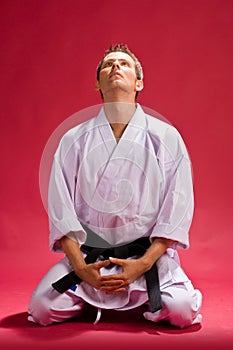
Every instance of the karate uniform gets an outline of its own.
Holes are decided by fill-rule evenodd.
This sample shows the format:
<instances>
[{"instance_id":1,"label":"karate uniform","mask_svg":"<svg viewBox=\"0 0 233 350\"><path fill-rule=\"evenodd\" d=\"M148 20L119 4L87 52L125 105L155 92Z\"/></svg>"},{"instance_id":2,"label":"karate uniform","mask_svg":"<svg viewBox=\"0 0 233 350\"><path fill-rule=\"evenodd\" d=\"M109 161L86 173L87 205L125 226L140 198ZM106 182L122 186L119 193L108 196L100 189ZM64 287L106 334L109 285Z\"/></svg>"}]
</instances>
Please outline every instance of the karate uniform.
<instances>
[{"instance_id":1,"label":"karate uniform","mask_svg":"<svg viewBox=\"0 0 233 350\"><path fill-rule=\"evenodd\" d=\"M202 298L200 291L193 288L190 280L180 266L177 247L186 249L190 246L188 234L193 214L193 191L190 161L185 145L178 131L171 125L144 113L139 104L136 110L118 143L102 108L96 117L68 131L63 137L55 154L51 174L48 197L48 209L50 229L50 248L54 251L61 251L59 240L65 235L78 241L80 245L87 242L87 234L82 225L83 223L99 237L111 245L125 244L141 237L162 237L176 241L157 261L163 308L153 314L149 310L143 314L146 319L156 322L163 319L179 327L185 327L201 321L200 309ZM51 284L72 270L69 259L65 257L51 268L41 281L32 296L29 308L29 320L45 325L66 320L79 315L86 303L93 305L99 310L104 309L127 310L148 303L148 297L144 274L130 284L125 292L108 295L84 282L62 294L53 289ZM121 267L116 265L109 268L101 268L101 275L113 274L121 272ZM93 238L88 244L95 245Z\"/></svg>"}]
</instances>

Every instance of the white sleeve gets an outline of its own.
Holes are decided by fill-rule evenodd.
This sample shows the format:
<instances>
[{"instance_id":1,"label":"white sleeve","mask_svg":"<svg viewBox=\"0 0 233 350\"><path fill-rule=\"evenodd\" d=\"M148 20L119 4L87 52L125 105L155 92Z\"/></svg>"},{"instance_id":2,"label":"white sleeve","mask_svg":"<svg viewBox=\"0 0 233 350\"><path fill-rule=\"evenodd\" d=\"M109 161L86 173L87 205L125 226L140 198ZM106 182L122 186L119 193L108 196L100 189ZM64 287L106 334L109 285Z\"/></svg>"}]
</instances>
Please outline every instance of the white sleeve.
<instances>
[{"instance_id":1,"label":"white sleeve","mask_svg":"<svg viewBox=\"0 0 233 350\"><path fill-rule=\"evenodd\" d=\"M167 132L165 138L161 144L158 154L158 156L164 179L164 194L160 209L155 226L151 235L151 238L156 237L162 237L174 240L178 246L185 248L189 248L189 231L192 220L194 207L194 202L192 176L191 163L186 148L180 135L173 127L170 127Z\"/></svg>"},{"instance_id":2,"label":"white sleeve","mask_svg":"<svg viewBox=\"0 0 233 350\"><path fill-rule=\"evenodd\" d=\"M71 236L77 240L81 246L86 240L86 233L78 219L75 210L74 201L77 167L77 150L75 150L73 145L69 145L66 140L63 139L60 144L55 154L51 172L48 194L48 210L50 233L49 245L51 250L60 251L61 249L59 240L65 235Z\"/></svg>"}]
</instances>

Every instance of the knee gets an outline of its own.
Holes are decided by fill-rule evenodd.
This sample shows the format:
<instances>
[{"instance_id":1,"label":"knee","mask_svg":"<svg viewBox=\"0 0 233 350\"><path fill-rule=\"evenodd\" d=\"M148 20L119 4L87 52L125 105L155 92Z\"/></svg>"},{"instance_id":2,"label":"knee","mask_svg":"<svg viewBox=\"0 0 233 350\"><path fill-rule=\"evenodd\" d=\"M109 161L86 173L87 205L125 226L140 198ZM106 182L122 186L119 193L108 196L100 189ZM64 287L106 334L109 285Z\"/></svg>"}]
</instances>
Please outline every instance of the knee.
<instances>
[{"instance_id":1,"label":"knee","mask_svg":"<svg viewBox=\"0 0 233 350\"><path fill-rule=\"evenodd\" d=\"M176 295L171 297L165 298L165 304L168 311L169 322L173 325L180 328L184 328L190 326L193 322L199 310L200 306L200 300L197 300L195 293L189 293L188 291L180 289Z\"/></svg>"},{"instance_id":2,"label":"knee","mask_svg":"<svg viewBox=\"0 0 233 350\"><path fill-rule=\"evenodd\" d=\"M84 301L71 293L65 293L61 294L52 288L51 288L44 292L34 292L33 296L32 296L28 311L29 311L29 320L44 326L50 325L54 323L59 323L78 316L81 314L84 306Z\"/></svg>"},{"instance_id":3,"label":"knee","mask_svg":"<svg viewBox=\"0 0 233 350\"><path fill-rule=\"evenodd\" d=\"M30 305L29 303L28 311L29 315L28 320L32 321L39 324L43 326L46 326L51 324L55 322L54 321L52 315L52 299L47 295L42 293L38 293L34 292L31 298Z\"/></svg>"}]
</instances>

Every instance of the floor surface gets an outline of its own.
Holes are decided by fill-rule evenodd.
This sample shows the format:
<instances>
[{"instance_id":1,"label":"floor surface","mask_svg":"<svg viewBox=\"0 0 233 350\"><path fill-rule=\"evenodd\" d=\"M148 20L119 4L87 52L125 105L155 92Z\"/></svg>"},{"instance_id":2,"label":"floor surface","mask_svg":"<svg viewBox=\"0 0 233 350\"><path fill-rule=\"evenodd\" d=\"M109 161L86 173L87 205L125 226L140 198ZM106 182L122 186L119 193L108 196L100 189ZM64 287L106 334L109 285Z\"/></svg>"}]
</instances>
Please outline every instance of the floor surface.
<instances>
[{"instance_id":1,"label":"floor surface","mask_svg":"<svg viewBox=\"0 0 233 350\"><path fill-rule=\"evenodd\" d=\"M1 349L64 349L84 346L88 349L92 347L96 349L169 349L173 347L181 349L233 349L233 322L232 313L233 309L231 281L227 269L223 269L223 265L214 265L212 248L204 255L200 254L203 248L199 247L199 249L195 248L195 254L199 254L198 262L194 267L192 263L194 252L190 251L189 259L186 258L187 252L181 258L190 271L193 281L203 293L203 305L202 309L203 321L201 325L197 325L181 330L164 323L155 324L142 318L143 307L129 311L104 311L98 325L93 325L97 311L93 308L88 308L82 317L65 323L46 327L41 327L27 321L27 307L31 292L48 266L48 260L41 261L40 267L34 268L32 273L31 259L23 259L18 256L16 260L20 262L21 269L14 270L14 259L8 262L8 268L4 270L1 280L0 298L1 302L0 341ZM230 270L230 257L224 261ZM219 282L215 279L214 271L219 274ZM203 269L200 275L198 270Z\"/></svg>"}]
</instances>

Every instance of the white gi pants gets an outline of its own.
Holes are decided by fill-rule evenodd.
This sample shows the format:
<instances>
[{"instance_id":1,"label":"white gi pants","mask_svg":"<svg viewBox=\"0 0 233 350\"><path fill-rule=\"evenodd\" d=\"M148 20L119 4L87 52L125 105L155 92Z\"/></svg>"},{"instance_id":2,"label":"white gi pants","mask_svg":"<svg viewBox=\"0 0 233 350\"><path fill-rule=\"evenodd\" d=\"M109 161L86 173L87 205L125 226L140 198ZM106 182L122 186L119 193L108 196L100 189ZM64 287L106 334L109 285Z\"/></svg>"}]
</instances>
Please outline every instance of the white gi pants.
<instances>
[{"instance_id":1,"label":"white gi pants","mask_svg":"<svg viewBox=\"0 0 233 350\"><path fill-rule=\"evenodd\" d=\"M39 324L45 326L53 323L62 322L72 318L77 317L81 314L86 302L71 290L61 294L54 290L51 284L69 272L71 271L67 269L67 258L64 258L53 266L42 279L33 293L31 299L28 311L29 311L28 320ZM199 312L202 302L202 296L199 290L194 289L190 281L188 281L181 283L175 283L164 288L161 288L161 293L163 308L155 313L151 313L150 311L144 312L145 319L155 322L162 320L168 321L173 325L182 328L201 322L202 318Z\"/></svg>"}]
</instances>

